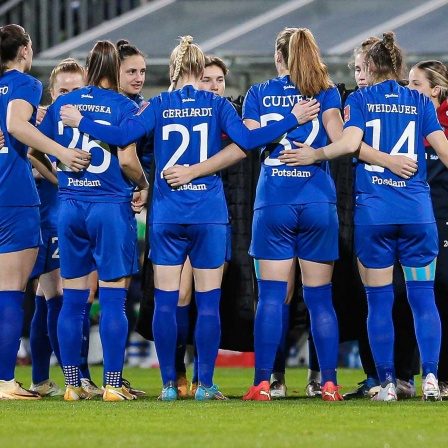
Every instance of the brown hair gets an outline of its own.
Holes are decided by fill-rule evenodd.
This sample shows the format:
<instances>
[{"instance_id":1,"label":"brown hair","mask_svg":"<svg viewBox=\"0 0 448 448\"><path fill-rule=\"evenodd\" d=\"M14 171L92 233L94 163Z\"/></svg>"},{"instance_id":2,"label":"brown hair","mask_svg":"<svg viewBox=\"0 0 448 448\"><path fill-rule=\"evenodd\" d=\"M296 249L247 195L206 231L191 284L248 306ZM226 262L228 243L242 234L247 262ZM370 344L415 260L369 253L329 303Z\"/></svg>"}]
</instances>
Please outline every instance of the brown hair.
<instances>
[{"instance_id":1,"label":"brown hair","mask_svg":"<svg viewBox=\"0 0 448 448\"><path fill-rule=\"evenodd\" d=\"M27 46L30 41L30 37L28 33L26 33L25 29L19 25L15 24L11 24L0 27L0 76L3 74L7 67L7 62L14 61L17 57L21 46Z\"/></svg>"},{"instance_id":2,"label":"brown hair","mask_svg":"<svg viewBox=\"0 0 448 448\"><path fill-rule=\"evenodd\" d=\"M403 76L403 71L405 67L404 56L404 52L395 42L395 32L390 31L383 33L383 39L373 44L368 51L366 55L366 60L370 60L374 63L375 67L372 73L376 82L380 82L389 79L401 79Z\"/></svg>"},{"instance_id":3,"label":"brown hair","mask_svg":"<svg viewBox=\"0 0 448 448\"><path fill-rule=\"evenodd\" d=\"M117 48L109 41L98 41L88 55L86 63L87 74L86 85L100 86L101 81L106 80L109 85L109 90L119 91L119 58Z\"/></svg>"},{"instance_id":4,"label":"brown hair","mask_svg":"<svg viewBox=\"0 0 448 448\"><path fill-rule=\"evenodd\" d=\"M291 80L304 96L310 96L317 95L320 91L329 89L333 84L330 79L327 68L321 59L319 50L313 35L309 29L305 28L286 28L278 34L276 41L276 50L280 52L289 71Z\"/></svg>"},{"instance_id":5,"label":"brown hair","mask_svg":"<svg viewBox=\"0 0 448 448\"><path fill-rule=\"evenodd\" d=\"M429 83L431 88L437 87L441 88L438 97L439 104L443 103L448 97L448 70L446 66L441 62L437 60L429 60L420 62L413 67L418 69L424 71L425 76Z\"/></svg>"},{"instance_id":6,"label":"brown hair","mask_svg":"<svg viewBox=\"0 0 448 448\"><path fill-rule=\"evenodd\" d=\"M202 51L198 45L193 43L193 37L188 35L180 38L180 42L171 53L170 60L170 66L173 70L173 74L169 91L173 91L176 86L179 78L184 74L191 74L198 78L202 76L205 66L205 57Z\"/></svg>"},{"instance_id":7,"label":"brown hair","mask_svg":"<svg viewBox=\"0 0 448 448\"><path fill-rule=\"evenodd\" d=\"M54 84L57 76L62 73L77 73L84 77L84 69L75 59L71 58L66 58L60 62L57 66L55 66L50 75L49 82L49 86L50 90L53 89Z\"/></svg>"},{"instance_id":8,"label":"brown hair","mask_svg":"<svg viewBox=\"0 0 448 448\"><path fill-rule=\"evenodd\" d=\"M348 64L348 67L353 70L355 66L355 60L358 55L362 54L366 54L373 44L380 41L379 37L372 36L363 41L359 47L355 48L351 57Z\"/></svg>"},{"instance_id":9,"label":"brown hair","mask_svg":"<svg viewBox=\"0 0 448 448\"><path fill-rule=\"evenodd\" d=\"M212 55L206 55L205 58L205 68L213 65L219 67L223 72L224 76L226 76L229 72L227 66L224 61L220 58L216 56Z\"/></svg>"},{"instance_id":10,"label":"brown hair","mask_svg":"<svg viewBox=\"0 0 448 448\"><path fill-rule=\"evenodd\" d=\"M120 62L129 57L138 55L144 57L142 58L146 58L146 55L142 52L135 46L130 44L127 40L122 39L117 42L116 45L118 52Z\"/></svg>"}]
</instances>

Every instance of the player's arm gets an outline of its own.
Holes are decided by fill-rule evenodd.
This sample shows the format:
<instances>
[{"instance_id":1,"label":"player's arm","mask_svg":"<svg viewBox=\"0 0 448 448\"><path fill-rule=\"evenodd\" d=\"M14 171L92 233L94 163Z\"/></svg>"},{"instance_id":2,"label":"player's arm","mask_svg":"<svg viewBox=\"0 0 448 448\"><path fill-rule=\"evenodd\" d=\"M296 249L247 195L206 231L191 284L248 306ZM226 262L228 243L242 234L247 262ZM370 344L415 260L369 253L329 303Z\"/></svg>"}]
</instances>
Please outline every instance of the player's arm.
<instances>
[{"instance_id":1,"label":"player's arm","mask_svg":"<svg viewBox=\"0 0 448 448\"><path fill-rule=\"evenodd\" d=\"M135 143L122 148L118 148L117 156L121 168L123 172L132 182L136 184L137 188L133 196L132 207L134 212L139 213L143 208L147 201L149 185L137 155Z\"/></svg>"},{"instance_id":2,"label":"player's arm","mask_svg":"<svg viewBox=\"0 0 448 448\"><path fill-rule=\"evenodd\" d=\"M29 121L33 113L33 105L22 99L14 99L8 105L6 121L7 130L13 136L24 144L34 148L44 153L52 155L76 172L80 171L88 167L90 163L91 155L81 150L65 148L44 135L34 126Z\"/></svg>"},{"instance_id":3,"label":"player's arm","mask_svg":"<svg viewBox=\"0 0 448 448\"><path fill-rule=\"evenodd\" d=\"M213 174L230 166L238 162L246 157L245 152L240 149L235 143L231 143L212 157L200 163L188 166L176 165L163 171L163 175L168 184L172 187L178 187L188 183L197 178L207 176Z\"/></svg>"},{"instance_id":4,"label":"player's arm","mask_svg":"<svg viewBox=\"0 0 448 448\"><path fill-rule=\"evenodd\" d=\"M359 159L369 164L376 165L389 169L393 173L405 179L408 179L417 172L418 166L417 162L406 156L398 154L396 155L392 155L376 150L363 142L359 150L355 155Z\"/></svg>"},{"instance_id":5,"label":"player's arm","mask_svg":"<svg viewBox=\"0 0 448 448\"><path fill-rule=\"evenodd\" d=\"M49 159L47 155L33 148L29 148L28 153L28 158L34 167L41 176L56 185L58 185L57 173L56 169Z\"/></svg>"}]
</instances>

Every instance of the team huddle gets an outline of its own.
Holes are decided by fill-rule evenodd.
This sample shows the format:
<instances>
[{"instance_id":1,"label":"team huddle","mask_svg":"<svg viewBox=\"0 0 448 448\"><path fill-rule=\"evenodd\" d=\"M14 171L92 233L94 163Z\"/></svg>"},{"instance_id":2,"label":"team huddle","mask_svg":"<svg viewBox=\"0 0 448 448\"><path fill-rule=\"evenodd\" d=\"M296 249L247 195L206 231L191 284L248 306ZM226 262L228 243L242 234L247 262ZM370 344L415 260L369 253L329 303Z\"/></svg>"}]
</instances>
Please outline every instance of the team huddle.
<instances>
[{"instance_id":1,"label":"team huddle","mask_svg":"<svg viewBox=\"0 0 448 448\"><path fill-rule=\"evenodd\" d=\"M448 142L435 110L447 100L446 67L433 98L416 85L402 86L403 54L390 31L382 39L371 38L354 52L368 81L346 99L343 112L340 93L330 78L312 34L307 28L284 28L275 41L276 78L251 87L244 100L242 118L220 88L208 86L216 68L222 85L228 70L219 58L204 55L190 36L182 37L170 56L170 88L145 102L140 94L144 78L144 54L123 40L116 46L107 41L98 41L90 52L84 70L72 59L62 61L49 79L53 103L35 119L43 91L40 82L28 75L33 57L31 38L18 24L0 27L0 122L2 133L0 156L0 399L38 399L45 395L62 395L67 402L101 396L104 401L134 400L144 392L133 389L122 376L128 330L125 303L130 280L138 265L136 215L148 204L149 255L154 271L154 314L151 326L162 378L161 401L172 401L190 394L198 401L228 400L213 380L221 333L219 308L224 267L228 259L229 217L221 171L247 157L244 151L259 150L261 169L255 197L250 253L254 261L258 298L254 324L255 380L242 400L266 401L286 394L284 375L277 375L276 354L285 342L287 316L297 259L302 277L303 298L310 314L311 332L320 374L316 393L325 401L343 401L337 378L339 327L332 299L332 273L339 256L337 196L328 161L342 156L355 158L354 247L369 309L367 327L378 387L374 401L396 401L400 395L394 364L393 268L397 258L404 272L408 300L413 314L423 373L422 394L425 401L442 399L437 377L442 328L433 290L440 240L424 161L429 146L445 172L448 165ZM35 322L36 341L30 390L15 381L14 368L22 330L24 290L30 277L37 279ZM185 390L186 380L177 367L179 340L185 341L182 306L187 275L192 277L197 314L194 333L195 367L191 393ZM93 384L88 371L85 340L91 303L97 292L101 308L100 333L104 356L103 388ZM65 375L65 392L49 379L49 356L54 352ZM411 70L414 82L430 79L422 67ZM155 168L153 186L147 181L151 163ZM234 142L223 148L223 133Z\"/></svg>"}]
</instances>

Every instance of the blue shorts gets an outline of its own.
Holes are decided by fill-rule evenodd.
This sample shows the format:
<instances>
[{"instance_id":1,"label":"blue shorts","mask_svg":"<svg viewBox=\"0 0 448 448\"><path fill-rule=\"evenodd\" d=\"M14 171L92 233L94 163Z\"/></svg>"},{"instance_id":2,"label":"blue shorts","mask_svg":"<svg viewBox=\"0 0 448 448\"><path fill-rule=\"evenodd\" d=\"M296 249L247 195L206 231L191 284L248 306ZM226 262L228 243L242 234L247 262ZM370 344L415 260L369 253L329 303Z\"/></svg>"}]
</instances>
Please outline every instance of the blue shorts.
<instances>
[{"instance_id":1,"label":"blue shorts","mask_svg":"<svg viewBox=\"0 0 448 448\"><path fill-rule=\"evenodd\" d=\"M403 266L412 267L423 267L429 265L438 254L438 236L436 223L428 224L400 224L378 225L355 225L355 248L357 256L361 262L366 268L381 269L393 266L397 257Z\"/></svg>"},{"instance_id":2,"label":"blue shorts","mask_svg":"<svg viewBox=\"0 0 448 448\"><path fill-rule=\"evenodd\" d=\"M53 228L46 228L41 230L42 234L42 242L39 247L38 255L32 272L30 276L31 279L52 271L60 267L59 252L57 232L57 229Z\"/></svg>"},{"instance_id":3,"label":"blue shorts","mask_svg":"<svg viewBox=\"0 0 448 448\"><path fill-rule=\"evenodd\" d=\"M150 243L151 247L149 256L154 264L174 266L184 264L187 256L189 257L192 267L199 269L212 269L220 267L224 264L226 253L226 224L152 224L150 227Z\"/></svg>"},{"instance_id":4,"label":"blue shorts","mask_svg":"<svg viewBox=\"0 0 448 448\"><path fill-rule=\"evenodd\" d=\"M252 234L252 240L249 253L256 259L271 260L284 260L296 257L305 260L319 262L332 261L338 259L338 222L336 205L331 203L310 203L301 205L278 205L265 207L255 210L253 219Z\"/></svg>"},{"instance_id":5,"label":"blue shorts","mask_svg":"<svg viewBox=\"0 0 448 448\"><path fill-rule=\"evenodd\" d=\"M38 206L22 207L11 207L0 207L0 253L5 253L16 252L31 248L38 247L41 242L40 221L40 214Z\"/></svg>"},{"instance_id":6,"label":"blue shorts","mask_svg":"<svg viewBox=\"0 0 448 448\"><path fill-rule=\"evenodd\" d=\"M58 228L61 273L62 277L67 279L85 276L94 270L98 270L98 278L103 281L109 281L132 275L138 271L137 238L136 220L129 203L92 203L73 200L61 200Z\"/></svg>"},{"instance_id":7,"label":"blue shorts","mask_svg":"<svg viewBox=\"0 0 448 448\"><path fill-rule=\"evenodd\" d=\"M226 247L225 262L230 262L232 257L232 228L231 224L227 224L226 227Z\"/></svg>"}]
</instances>

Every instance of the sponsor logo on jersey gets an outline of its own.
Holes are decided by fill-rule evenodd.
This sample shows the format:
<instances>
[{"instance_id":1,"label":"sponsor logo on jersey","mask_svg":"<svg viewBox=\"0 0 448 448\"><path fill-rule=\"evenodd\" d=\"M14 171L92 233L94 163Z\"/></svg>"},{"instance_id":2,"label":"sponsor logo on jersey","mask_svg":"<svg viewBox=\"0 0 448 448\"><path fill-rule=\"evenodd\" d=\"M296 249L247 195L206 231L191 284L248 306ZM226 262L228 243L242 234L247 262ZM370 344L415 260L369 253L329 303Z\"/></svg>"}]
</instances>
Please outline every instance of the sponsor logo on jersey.
<instances>
[{"instance_id":1,"label":"sponsor logo on jersey","mask_svg":"<svg viewBox=\"0 0 448 448\"><path fill-rule=\"evenodd\" d=\"M344 122L348 122L350 119L350 105L346 105L348 106L345 106L344 111Z\"/></svg>"},{"instance_id":2,"label":"sponsor logo on jersey","mask_svg":"<svg viewBox=\"0 0 448 448\"><path fill-rule=\"evenodd\" d=\"M75 104L74 107L76 107L79 111L96 112L100 113L111 114L111 110L109 106L100 105L82 104Z\"/></svg>"},{"instance_id":3,"label":"sponsor logo on jersey","mask_svg":"<svg viewBox=\"0 0 448 448\"><path fill-rule=\"evenodd\" d=\"M68 186L83 187L97 187L101 186L101 184L100 180L79 179L69 178L68 181Z\"/></svg>"},{"instance_id":4,"label":"sponsor logo on jersey","mask_svg":"<svg viewBox=\"0 0 448 448\"><path fill-rule=\"evenodd\" d=\"M207 190L207 188L206 184L195 184L189 183L187 184L186 184L176 188L173 188L172 191L182 191L186 190L197 191L203 191Z\"/></svg>"},{"instance_id":5,"label":"sponsor logo on jersey","mask_svg":"<svg viewBox=\"0 0 448 448\"><path fill-rule=\"evenodd\" d=\"M284 90L289 89L293 89L296 87L293 85L287 85L283 87Z\"/></svg>"},{"instance_id":6,"label":"sponsor logo on jersey","mask_svg":"<svg viewBox=\"0 0 448 448\"><path fill-rule=\"evenodd\" d=\"M184 98L183 100L182 98L182 103L189 102L193 102L197 101L193 98Z\"/></svg>"},{"instance_id":7,"label":"sponsor logo on jersey","mask_svg":"<svg viewBox=\"0 0 448 448\"><path fill-rule=\"evenodd\" d=\"M400 96L397 94L393 94L393 93L391 94L385 94L385 98L397 98Z\"/></svg>"},{"instance_id":8,"label":"sponsor logo on jersey","mask_svg":"<svg viewBox=\"0 0 448 448\"><path fill-rule=\"evenodd\" d=\"M4 87L0 87L0 94L4 94L8 93L8 86L2 86Z\"/></svg>"},{"instance_id":9,"label":"sponsor logo on jersey","mask_svg":"<svg viewBox=\"0 0 448 448\"><path fill-rule=\"evenodd\" d=\"M83 94L82 93L81 98L88 98L93 99L93 96L88 94Z\"/></svg>"},{"instance_id":10,"label":"sponsor logo on jersey","mask_svg":"<svg viewBox=\"0 0 448 448\"><path fill-rule=\"evenodd\" d=\"M407 187L407 185L405 181L399 181L391 179L384 179L377 176L372 176L372 184L377 185L383 185L395 187L400 188Z\"/></svg>"},{"instance_id":11,"label":"sponsor logo on jersey","mask_svg":"<svg viewBox=\"0 0 448 448\"><path fill-rule=\"evenodd\" d=\"M276 177L274 176L283 177L292 177L303 178L307 178L311 177L311 172L307 171L304 171L296 169L291 170L285 169L273 168L271 173L271 177Z\"/></svg>"}]
</instances>

